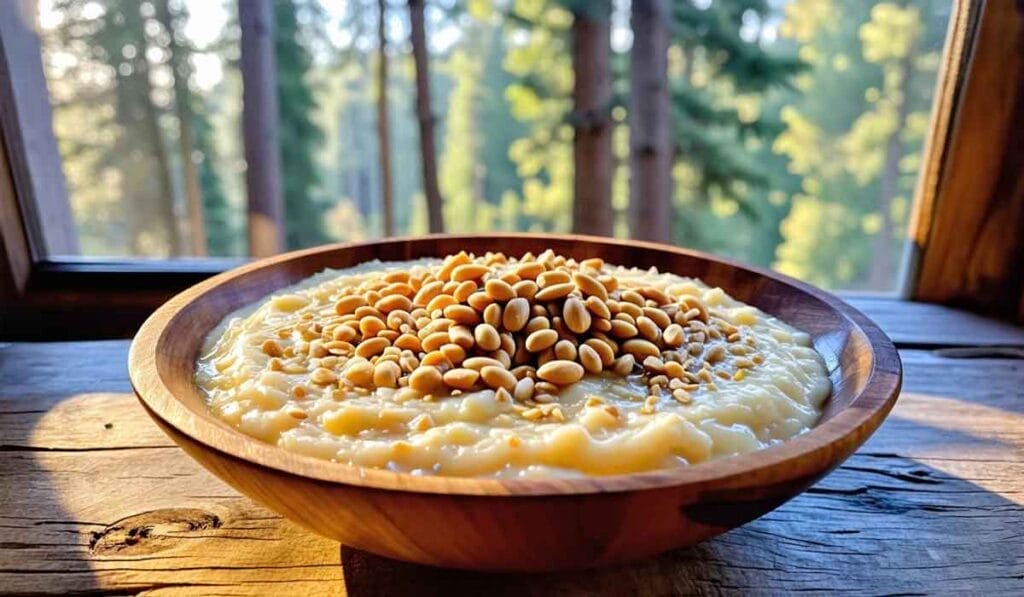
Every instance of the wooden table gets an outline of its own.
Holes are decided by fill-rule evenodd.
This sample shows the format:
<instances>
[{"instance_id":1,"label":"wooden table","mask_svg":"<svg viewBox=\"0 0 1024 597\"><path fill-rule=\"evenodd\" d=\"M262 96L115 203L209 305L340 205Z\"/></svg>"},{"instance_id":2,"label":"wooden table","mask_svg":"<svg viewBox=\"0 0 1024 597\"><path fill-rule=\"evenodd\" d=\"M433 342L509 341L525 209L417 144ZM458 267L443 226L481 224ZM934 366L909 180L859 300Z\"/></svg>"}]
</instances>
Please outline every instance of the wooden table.
<instances>
[{"instance_id":1,"label":"wooden table","mask_svg":"<svg viewBox=\"0 0 1024 597\"><path fill-rule=\"evenodd\" d=\"M127 341L111 341L0 345L0 592L191 593L216 594L399 594L422 593L582 594L751 593L849 590L862 593L976 592L1024 595L1024 330L940 307L862 298L853 302L882 325L899 346L905 369L904 393L881 430L843 466L809 491L763 518L706 543L624 568L537 576L489 575L431 569L390 561L345 548L296 527L238 494L193 463L152 424L129 391L126 368Z\"/></svg>"}]
</instances>

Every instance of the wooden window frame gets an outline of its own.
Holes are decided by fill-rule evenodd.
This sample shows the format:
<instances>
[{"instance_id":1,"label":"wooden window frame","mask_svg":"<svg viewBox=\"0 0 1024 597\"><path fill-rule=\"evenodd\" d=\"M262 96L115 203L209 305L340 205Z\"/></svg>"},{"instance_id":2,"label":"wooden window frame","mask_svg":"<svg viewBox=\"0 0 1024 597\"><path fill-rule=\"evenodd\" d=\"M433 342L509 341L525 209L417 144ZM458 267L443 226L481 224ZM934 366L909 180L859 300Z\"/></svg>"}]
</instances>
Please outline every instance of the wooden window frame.
<instances>
[{"instance_id":1,"label":"wooden window frame","mask_svg":"<svg viewBox=\"0 0 1024 597\"><path fill-rule=\"evenodd\" d=\"M934 102L931 126L915 196L899 299L911 299L969 307L979 312L1024 321L1024 272L1020 266L1024 237L1024 175L1024 149L1013 134L1024 130L1024 4L1001 0L955 0ZM0 13L0 241L0 339L61 339L129 336L152 310L177 292L209 276L239 264L241 260L219 259L133 260L51 259L47 256L70 250L46 245L45 232L32 226L43 220L65 226L72 221L52 129L38 41L31 31L15 29ZM258 139L276 131L246 129L247 158L274 161L273 152L259 151ZM251 57L244 64L256 64L256 92L266 98L273 81L259 65L264 57ZM264 39L254 39L242 52L267 51L266 28L254 28ZM277 208L250 204L250 220ZM247 181L256 188L279 183L273 180ZM273 114L264 103L254 108ZM260 237L249 241L259 247Z\"/></svg>"}]
</instances>

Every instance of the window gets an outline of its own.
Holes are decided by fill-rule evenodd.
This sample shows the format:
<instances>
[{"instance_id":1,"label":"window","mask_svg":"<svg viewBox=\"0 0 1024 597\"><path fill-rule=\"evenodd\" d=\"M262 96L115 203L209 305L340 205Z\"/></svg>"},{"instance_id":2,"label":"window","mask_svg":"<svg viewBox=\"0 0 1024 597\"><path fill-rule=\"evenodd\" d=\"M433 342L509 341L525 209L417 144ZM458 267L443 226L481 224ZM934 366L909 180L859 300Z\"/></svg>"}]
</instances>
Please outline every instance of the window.
<instances>
[{"instance_id":1,"label":"window","mask_svg":"<svg viewBox=\"0 0 1024 597\"><path fill-rule=\"evenodd\" d=\"M635 40L651 40L628 0L588 3L552 0L432 1L424 4L431 119L421 117L414 38L407 3L255 0L242 8L266 5L273 16L272 37L264 48L278 65L270 73L244 66L259 50L236 0L42 0L19 3L26 27L8 24L0 33L12 86L41 79L34 97L31 84L12 91L20 113L3 121L17 194L35 196L22 211L35 262L167 272L215 271L251 253L254 205L280 188L282 216L267 213L284 249L381 236L387 227L396 234L421 234L431 229L431 184L425 185L420 155L434 147L440 212L447 232L514 230L567 232L574 228L574 132L596 113L610 135L610 159L586 179L607 179L610 208L606 231L621 237L645 231L631 208L631 53ZM906 246L917 197L937 182L918 174L944 159L945 138L928 146L930 131L947 132L982 10L978 5L937 0L783 0L755 3L732 0L641 1L668 10L669 111L660 123L670 131L669 241L782 271L826 288L895 293L905 281L905 255L916 256L922 243ZM592 22L607 47L607 94L590 113L573 107L573 79L588 75L573 60L574 22ZM261 78L277 121L272 148L246 127L243 96ZM52 129L32 123L33 102L49 98ZM269 190L251 194L251 174L277 168L281 176L264 178ZM12 67L12 50L34 49L40 62L22 61ZM422 127L430 124L432 143L420 143ZM53 148L25 141L48 135ZM29 147L26 165L17 163L22 147Z\"/></svg>"}]
</instances>

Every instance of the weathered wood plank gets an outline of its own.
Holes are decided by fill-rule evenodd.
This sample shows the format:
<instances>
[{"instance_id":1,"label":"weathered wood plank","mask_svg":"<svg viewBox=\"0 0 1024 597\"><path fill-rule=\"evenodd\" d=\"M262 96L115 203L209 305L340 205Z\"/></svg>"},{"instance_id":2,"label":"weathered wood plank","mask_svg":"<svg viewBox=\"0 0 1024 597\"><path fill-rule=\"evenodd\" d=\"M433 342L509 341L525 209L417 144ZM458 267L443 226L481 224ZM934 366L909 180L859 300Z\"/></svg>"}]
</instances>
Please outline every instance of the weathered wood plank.
<instances>
[{"instance_id":1,"label":"weathered wood plank","mask_svg":"<svg viewBox=\"0 0 1024 597\"><path fill-rule=\"evenodd\" d=\"M0 115L10 167L9 173L18 196L18 204L24 212L25 232L32 244L34 255L74 255L79 253L78 234L70 207L60 154L52 125L53 117L42 60L40 41L32 22L31 2L0 2Z\"/></svg>"},{"instance_id":2,"label":"weathered wood plank","mask_svg":"<svg viewBox=\"0 0 1024 597\"><path fill-rule=\"evenodd\" d=\"M848 590L860 593L903 592L965 592L1022 593L1024 586L1024 359L947 359L919 349L902 351L906 372L905 392L890 418L862 450L814 488L764 518L704 544L632 566L587 572L536 576L486 575L432 569L385 560L338 546L298 528L240 496L191 461L155 428L126 389L123 342L53 345L0 345L0 538L0 585L3 591L64 593L70 591L247 594L351 593L355 594L472 593L512 594L735 593ZM87 370L110 369L92 377Z\"/></svg>"},{"instance_id":3,"label":"weathered wood plank","mask_svg":"<svg viewBox=\"0 0 1024 597\"><path fill-rule=\"evenodd\" d=\"M943 346L1024 346L1024 328L1015 325L935 304L856 296L844 296L840 293L842 298L876 322L898 347Z\"/></svg>"},{"instance_id":4,"label":"weathered wood plank","mask_svg":"<svg viewBox=\"0 0 1024 597\"><path fill-rule=\"evenodd\" d=\"M1021 274L1020 256L1024 246L1024 179L1019 175L1024 167L1024 154L1018 133L1024 126L1024 5L1018 2L973 2L968 5L979 14L966 51L970 58L962 69L947 137L941 140L943 153L930 152L926 182L918 196L922 200L910 230L913 245L919 253L916 276L910 280L913 298L957 305L1024 323L1024 278Z\"/></svg>"}]
</instances>

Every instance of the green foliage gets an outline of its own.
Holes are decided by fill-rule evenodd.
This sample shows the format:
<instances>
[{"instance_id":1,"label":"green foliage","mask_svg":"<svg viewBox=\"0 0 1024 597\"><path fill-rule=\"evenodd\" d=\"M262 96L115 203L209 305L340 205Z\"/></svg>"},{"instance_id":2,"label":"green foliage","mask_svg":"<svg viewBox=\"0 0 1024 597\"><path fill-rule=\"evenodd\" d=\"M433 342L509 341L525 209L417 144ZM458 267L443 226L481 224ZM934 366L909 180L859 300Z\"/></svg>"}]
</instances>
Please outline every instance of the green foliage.
<instances>
[{"instance_id":1,"label":"green foliage","mask_svg":"<svg viewBox=\"0 0 1024 597\"><path fill-rule=\"evenodd\" d=\"M210 122L210 108L204 98L193 92L190 85L193 74L192 62L197 49L185 38L184 28L189 16L187 7L165 0L162 0L165 18L160 17L161 5L157 4L157 19L167 28L165 32L168 49L177 56L177 65L169 58L168 64L172 69L172 75L178 80L173 83L185 89L186 108L183 112L189 122L179 123L178 135L181 127L189 127L193 144L190 157L179 156L180 159L191 159L196 163L202 210L207 254L213 256L229 256L245 254L241 243L242 235L232 216L232 209L228 202L219 173L216 168L216 149L213 142L214 132ZM184 165L176 164L183 171Z\"/></svg>"},{"instance_id":2,"label":"green foliage","mask_svg":"<svg viewBox=\"0 0 1024 597\"><path fill-rule=\"evenodd\" d=\"M521 123L508 117L512 106L504 92L514 80L503 67L506 57L501 25L484 13L481 19L471 21L463 30L463 42L447 59L442 73L451 79L453 86L445 111L445 133L442 146L440 177L442 193L445 198L445 218L449 232L481 232L498 229L519 230L526 222L520 215L513 198L521 183L515 165L509 156L509 146L527 130Z\"/></svg>"},{"instance_id":3,"label":"green foliage","mask_svg":"<svg viewBox=\"0 0 1024 597\"><path fill-rule=\"evenodd\" d=\"M729 207L719 207L719 213L728 215L737 210L752 219L763 213L751 189L763 190L778 186L780 179L762 165L766 158L762 142L773 139L781 128L773 113L762 110L761 104L769 93L790 87L792 78L804 69L804 65L789 52L765 49L756 31L744 34L744 23L750 21L763 23L771 14L769 3L759 0L720 0L709 4L687 1L673 3L673 37L677 50L674 63L676 74L672 91L678 159L689 167L697 181L677 211L675 239L698 247L716 243L717 237L692 223L715 202Z\"/></svg>"},{"instance_id":4,"label":"green foliage","mask_svg":"<svg viewBox=\"0 0 1024 597\"><path fill-rule=\"evenodd\" d=\"M218 256L231 256L243 254L242 236L232 216L233 211L227 200L215 163L215 149L213 141L213 130L210 124L207 106L201 99L193 95L192 114L193 119L192 124L198 163L198 173L201 192L207 250L209 255Z\"/></svg>"},{"instance_id":5,"label":"green foliage","mask_svg":"<svg viewBox=\"0 0 1024 597\"><path fill-rule=\"evenodd\" d=\"M944 0L674 0L669 64L677 158L673 172L674 238L677 243L776 268L826 287L891 288L910 205L950 5ZM426 11L441 184L450 231L570 230L573 181L570 27L574 13L600 8L577 0L429 0ZM63 19L44 30L44 51L58 137L83 248L91 254L167 255L173 228L183 220L180 157L153 142L153 120L169 148L177 133L166 69L166 40L151 31L148 4L125 0L53 0ZM375 123L376 0L353 0L335 6L320 0L274 0L288 247L366 238L379 231L380 182ZM227 27L220 41L200 49L181 39L192 64L215 58L227 69L220 84L190 87L191 116L210 254L243 253L240 111L236 28ZM392 3L388 22L390 77L387 81L392 130L396 227L399 233L425 233L407 13L401 3ZM616 161L612 189L617 234L625 234L623 214L628 207L627 4L613 3L613 149ZM161 189L161 171L173 173L173 189ZM184 24L183 0L170 0Z\"/></svg>"},{"instance_id":6,"label":"green foliage","mask_svg":"<svg viewBox=\"0 0 1024 597\"><path fill-rule=\"evenodd\" d=\"M153 136L157 107L152 105L152 85L145 53L150 43L144 32L145 19L138 4L125 0L106 0L91 10L71 0L62 0L53 5L67 16L53 34L60 44L83 52L70 73L74 80L97 81L96 72L109 82L91 84L84 98L69 94L69 104L55 107L56 129L74 133L62 137L65 156L84 156L87 161L75 165L83 170L68 177L92 188L83 195L88 202L75 211L86 232L83 245L104 254L133 253L167 255L171 253L176 223L164 217L173 198L164 186L160 170L169 166L161 162L157 151L163 140ZM99 116L95 125L102 127L102 137L89 139L90 131L81 131L81 123L91 121L90 113ZM123 209L124 197L131 197L132 209ZM105 189L92 187L98 182L108 185ZM75 122L65 117L72 116L83 119Z\"/></svg>"},{"instance_id":7,"label":"green foliage","mask_svg":"<svg viewBox=\"0 0 1024 597\"><path fill-rule=\"evenodd\" d=\"M323 140L323 133L312 118L317 106L308 80L313 58L300 40L296 0L274 0L275 28L274 43L277 65L277 82L280 122L279 137L283 178L283 189L286 225L286 245L290 248L301 248L323 243L328 239L324 230L323 215L326 207L320 195L320 170L316 161L316 153Z\"/></svg>"},{"instance_id":8,"label":"green foliage","mask_svg":"<svg viewBox=\"0 0 1024 597\"><path fill-rule=\"evenodd\" d=\"M905 231L921 145L935 77L936 60L920 60L941 48L941 32L948 17L948 6L940 2L922 1L910 6L887 2L853 3L823 3L816 0L799 0L788 7L780 33L800 44L800 55L812 65L812 70L797 81L799 92L781 112L787 129L774 141L774 150L788 158L788 171L802 178L801 189L781 229L784 240L777 250L775 266L783 272L827 286L879 288L895 280L899 254L896 244Z\"/></svg>"},{"instance_id":9,"label":"green foliage","mask_svg":"<svg viewBox=\"0 0 1024 597\"><path fill-rule=\"evenodd\" d=\"M522 181L520 196L523 217L529 222L527 228L532 231L567 232L571 225L573 180L572 127L565 121L572 107L571 96L573 78L568 33L573 15L556 3L543 0L515 0L511 5L512 24L509 33L516 41L510 45L504 67L517 81L506 88L505 96L509 104L511 116L523 125L527 132L510 144L508 152Z\"/></svg>"}]
</instances>

